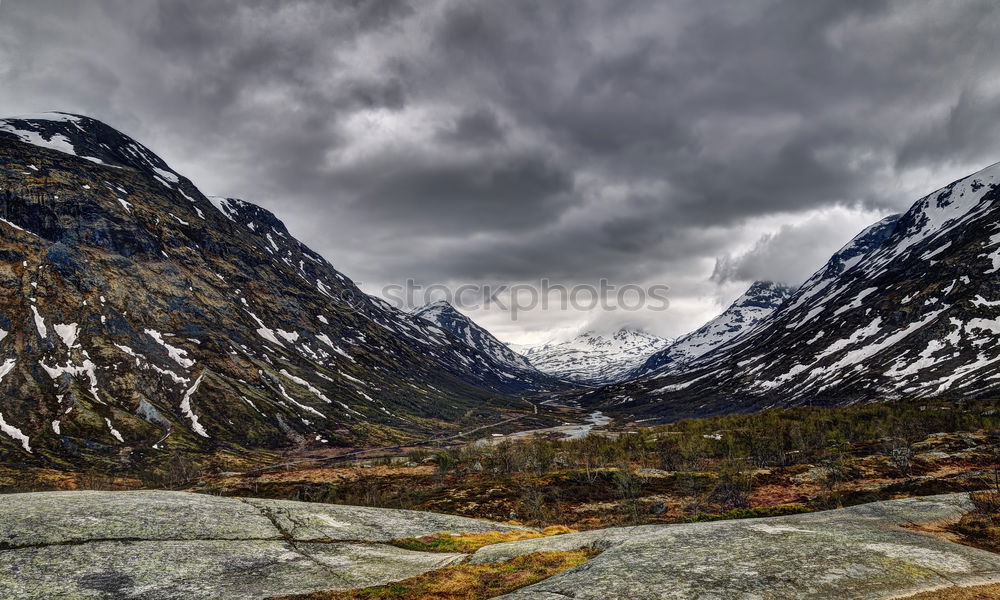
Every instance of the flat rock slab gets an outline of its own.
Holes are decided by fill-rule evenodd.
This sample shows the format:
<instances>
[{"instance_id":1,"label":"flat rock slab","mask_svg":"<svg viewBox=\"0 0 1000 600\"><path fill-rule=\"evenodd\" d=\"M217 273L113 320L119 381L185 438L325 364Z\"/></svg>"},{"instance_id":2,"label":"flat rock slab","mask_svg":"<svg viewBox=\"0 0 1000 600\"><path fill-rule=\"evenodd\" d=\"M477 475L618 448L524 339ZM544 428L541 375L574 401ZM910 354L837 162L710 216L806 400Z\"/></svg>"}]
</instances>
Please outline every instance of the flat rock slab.
<instances>
[{"instance_id":1,"label":"flat rock slab","mask_svg":"<svg viewBox=\"0 0 1000 600\"><path fill-rule=\"evenodd\" d=\"M263 598L284 594L371 586L414 576L460 561L465 555L413 552L380 544L292 544L270 541L168 541L102 542L69 546L50 546L3 552L0 558L0 597L43 599L63 598L104 600L113 599L226 599Z\"/></svg>"},{"instance_id":2,"label":"flat rock slab","mask_svg":"<svg viewBox=\"0 0 1000 600\"><path fill-rule=\"evenodd\" d=\"M285 594L371 586L407 578L465 559L465 555L407 551L380 543L396 538L426 535L443 531L471 533L514 529L505 525L472 519L412 511L263 500L224 498L181 492L54 492L0 496L0 597L6 599L217 599L226 598L255 599Z\"/></svg>"},{"instance_id":3,"label":"flat rock slab","mask_svg":"<svg viewBox=\"0 0 1000 600\"><path fill-rule=\"evenodd\" d=\"M252 499L236 499L170 492L63 492L11 495L0 497L0 597L7 599L259 599L278 595L371 586L397 581L464 560L466 555L408 551L383 544L387 540L446 531L470 533L513 529L496 523L422 512ZM517 600L575 599L777 600L781 599L880 600L943 586L1000 582L1000 555L963 546L905 528L914 524L954 520L972 508L966 494L883 502L814 514L723 522L616 528L499 544L481 549L470 558L476 563L504 560L532 552L597 547L604 551L589 562L506 596Z\"/></svg>"},{"instance_id":4,"label":"flat rock slab","mask_svg":"<svg viewBox=\"0 0 1000 600\"><path fill-rule=\"evenodd\" d=\"M270 500L230 498L180 492L149 491L109 492L48 492L5 495L0 503L0 549L106 540L283 540L385 541L446 531L470 533L517 529L511 526L461 517L415 511Z\"/></svg>"},{"instance_id":5,"label":"flat rock slab","mask_svg":"<svg viewBox=\"0 0 1000 600\"><path fill-rule=\"evenodd\" d=\"M48 545L97 540L111 540L282 539L271 523L259 510L238 500L206 495L177 492L99 492L81 491L14 494L0 497L0 548L7 549L30 545Z\"/></svg>"},{"instance_id":6,"label":"flat rock slab","mask_svg":"<svg viewBox=\"0 0 1000 600\"><path fill-rule=\"evenodd\" d=\"M536 551L567 550L593 545L604 552L585 564L503 597L507 599L585 599L767 600L790 599L841 600L884 599L940 587L1000 581L1000 555L960 545L903 527L908 525L957 519L971 508L965 494L888 501L839 510L784 517L676 525L618 528L494 545L479 550L472 559L473 563L493 562Z\"/></svg>"},{"instance_id":7,"label":"flat rock slab","mask_svg":"<svg viewBox=\"0 0 1000 600\"><path fill-rule=\"evenodd\" d=\"M451 532L482 533L492 531L509 531L523 528L456 516L408 510L376 508L261 499L242 499L270 519L274 524L294 539L303 541L314 540L347 541L351 540L382 541L410 537L417 537L437 532Z\"/></svg>"}]
</instances>

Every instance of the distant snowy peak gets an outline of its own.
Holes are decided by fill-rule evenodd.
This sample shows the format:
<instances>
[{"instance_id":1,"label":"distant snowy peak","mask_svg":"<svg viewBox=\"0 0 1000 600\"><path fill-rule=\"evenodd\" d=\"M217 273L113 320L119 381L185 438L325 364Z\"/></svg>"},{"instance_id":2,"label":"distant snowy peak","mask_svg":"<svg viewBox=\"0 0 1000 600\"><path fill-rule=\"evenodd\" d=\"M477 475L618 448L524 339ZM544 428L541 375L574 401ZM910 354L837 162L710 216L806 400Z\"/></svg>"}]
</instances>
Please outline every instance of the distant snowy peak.
<instances>
[{"instance_id":1,"label":"distant snowy peak","mask_svg":"<svg viewBox=\"0 0 1000 600\"><path fill-rule=\"evenodd\" d=\"M413 316L428 322L452 334L467 345L491 356L500 361L516 368L534 371L535 369L526 357L515 352L505 344L497 339L489 332L453 307L450 303L442 300L425 305L412 311Z\"/></svg>"},{"instance_id":2,"label":"distant snowy peak","mask_svg":"<svg viewBox=\"0 0 1000 600\"><path fill-rule=\"evenodd\" d=\"M652 355L639 367L631 373L629 377L637 377L663 369L672 370L683 366L688 362L749 332L760 322L776 310L795 292L795 288L770 281L757 281L721 314L696 330L679 338L669 347Z\"/></svg>"},{"instance_id":3,"label":"distant snowy peak","mask_svg":"<svg viewBox=\"0 0 1000 600\"><path fill-rule=\"evenodd\" d=\"M536 346L516 346L538 370L569 380L592 385L598 385L618 381L644 362L652 354L670 345L671 340L633 329L623 328L608 336L589 331L567 341Z\"/></svg>"}]
</instances>

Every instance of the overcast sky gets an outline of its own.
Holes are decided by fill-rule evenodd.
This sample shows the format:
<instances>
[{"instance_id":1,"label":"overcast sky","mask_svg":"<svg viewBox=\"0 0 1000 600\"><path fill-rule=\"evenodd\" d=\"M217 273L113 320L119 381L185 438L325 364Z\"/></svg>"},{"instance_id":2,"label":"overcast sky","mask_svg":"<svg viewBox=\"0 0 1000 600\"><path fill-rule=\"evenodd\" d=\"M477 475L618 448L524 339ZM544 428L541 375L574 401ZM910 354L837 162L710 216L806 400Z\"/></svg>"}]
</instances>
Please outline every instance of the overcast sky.
<instances>
[{"instance_id":1,"label":"overcast sky","mask_svg":"<svg viewBox=\"0 0 1000 600\"><path fill-rule=\"evenodd\" d=\"M0 115L59 110L92 115L138 138L209 194L240 197L270 208L304 241L372 293L410 278L424 284L537 282L541 277L563 284L662 284L670 286L670 310L626 313L535 311L513 322L501 311L473 311L473 316L507 341L530 342L587 328L633 324L667 336L694 329L758 278L800 283L861 228L960 176L1000 160L1000 5L993 1L891 2L866 1L460 0L3 0L0 14Z\"/></svg>"}]
</instances>

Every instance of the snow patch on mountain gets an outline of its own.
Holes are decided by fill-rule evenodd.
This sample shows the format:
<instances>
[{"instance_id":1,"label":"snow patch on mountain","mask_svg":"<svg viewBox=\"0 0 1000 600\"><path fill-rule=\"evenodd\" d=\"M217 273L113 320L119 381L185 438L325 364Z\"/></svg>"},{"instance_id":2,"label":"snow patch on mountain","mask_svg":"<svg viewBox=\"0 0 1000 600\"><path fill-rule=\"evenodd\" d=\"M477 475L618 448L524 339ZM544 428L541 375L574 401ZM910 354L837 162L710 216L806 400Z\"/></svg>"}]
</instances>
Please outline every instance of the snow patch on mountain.
<instances>
[{"instance_id":1,"label":"snow patch on mountain","mask_svg":"<svg viewBox=\"0 0 1000 600\"><path fill-rule=\"evenodd\" d=\"M748 332L693 359L682 370L665 370L590 395L631 414L654 414L670 418L800 404L832 404L936 397L955 398L991 396L1000 391L1000 297L995 258L1000 258L1000 163L949 184L915 202L905 214L887 217L858 234L780 306Z\"/></svg>"},{"instance_id":2,"label":"snow patch on mountain","mask_svg":"<svg viewBox=\"0 0 1000 600\"><path fill-rule=\"evenodd\" d=\"M631 373L629 377L638 377L656 371L661 373L681 368L690 361L716 348L729 343L753 330L756 325L782 305L795 292L794 288L770 281L757 281L721 314L696 330L679 338L667 348L652 355Z\"/></svg>"},{"instance_id":3,"label":"snow patch on mountain","mask_svg":"<svg viewBox=\"0 0 1000 600\"><path fill-rule=\"evenodd\" d=\"M531 363L523 356L515 352L505 344L497 339L488 331L457 310L447 301L442 300L425 305L412 311L412 315L456 336L467 345L490 355L500 361L517 369L535 370Z\"/></svg>"},{"instance_id":4,"label":"snow patch on mountain","mask_svg":"<svg viewBox=\"0 0 1000 600\"><path fill-rule=\"evenodd\" d=\"M568 380L591 385L598 385L619 381L645 362L650 355L669 346L672 340L634 329L624 328L608 336L589 331L569 340L561 342L550 342L535 346L512 346L523 355L539 370Z\"/></svg>"}]
</instances>

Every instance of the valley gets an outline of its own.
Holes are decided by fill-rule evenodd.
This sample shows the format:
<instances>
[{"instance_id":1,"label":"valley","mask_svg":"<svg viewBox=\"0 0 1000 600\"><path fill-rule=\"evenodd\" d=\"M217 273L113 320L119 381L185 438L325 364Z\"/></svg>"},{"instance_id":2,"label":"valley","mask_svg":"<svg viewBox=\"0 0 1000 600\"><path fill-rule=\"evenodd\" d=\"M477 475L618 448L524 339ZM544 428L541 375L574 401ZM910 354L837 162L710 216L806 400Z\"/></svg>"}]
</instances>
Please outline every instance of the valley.
<instances>
[{"instance_id":1,"label":"valley","mask_svg":"<svg viewBox=\"0 0 1000 600\"><path fill-rule=\"evenodd\" d=\"M166 492L132 477L37 478L34 493L11 494L0 508L4 548L0 549L0 582L18 600L42 593L137 598L152 589L168 598L182 589L185 597L305 598L335 600L380 597L399 600L623 594L623 585L653 595L668 589L725 589L736 599L795 589L798 598L829 598L835 581L838 597L910 597L939 600L990 593L982 584L994 582L1000 534L991 524L999 506L996 473L1000 471L1000 404L982 401L781 409L750 415L688 420L661 427L623 429L610 424L585 437L567 437L563 428L545 430L446 446L369 449L371 456L303 457L305 464L278 463L241 472L193 472ZM734 578L725 574L736 561L760 575ZM81 558L95 552L108 559L80 572ZM26 473L0 472L0 485L7 486ZM17 578L3 578L6 568L17 568Z\"/></svg>"},{"instance_id":2,"label":"valley","mask_svg":"<svg viewBox=\"0 0 1000 600\"><path fill-rule=\"evenodd\" d=\"M622 427L572 408L558 408L544 418L579 423L525 431L512 423L505 424L508 434L481 433L466 440L440 440L421 445L364 448L351 450L258 455L238 461L217 456L203 464L178 455L172 467L151 477L146 473L61 472L48 470L0 470L0 490L8 492L84 489L113 490L163 488L216 495L265 498L421 510L539 527L562 526L584 530L620 525L670 523L792 514L894 498L976 490L990 486L1000 462L1000 408L993 402L971 402L958 406L940 402L827 409L821 408L782 409L752 415L696 419L654 428Z\"/></svg>"},{"instance_id":3,"label":"valley","mask_svg":"<svg viewBox=\"0 0 1000 600\"><path fill-rule=\"evenodd\" d=\"M505 344L448 302L436 302L406 313L360 291L327 260L297 241L271 212L241 200L207 196L138 142L100 122L63 113L0 120L0 281L9 292L0 301L0 491L12 498L64 498L63 492L109 492L108 498L162 497L182 505L222 501L268 507L303 501L305 510L413 511L434 523L470 524L459 533L481 532L489 546L431 528L393 533L388 548L372 549L373 538L342 540L347 546L277 528L284 544L313 564L357 560L359 572L371 574L344 582L344 596L315 581L304 587L263 585L255 595L319 594L318 598L395 593L379 587L411 574L404 586L431 594L451 581L494 581L493 595L571 580L578 569L603 569L625 527L652 527L650 541L696 525L770 519L783 529L827 513L957 493L939 502L957 517L935 534L993 550L998 534L988 500L992 488L1000 490L1000 406L992 392L1000 344L995 343L996 296L989 274L1000 239L992 234L998 186L993 166L919 200L904 217L887 217L854 238L799 288L758 280L716 317L675 340L629 329L525 348ZM430 546L465 548L451 557L398 554L400 549L425 554ZM410 569L388 577L379 565L400 559ZM887 581L905 593L913 590L895 573ZM718 525L721 529L758 532L753 525ZM495 575L511 568L518 585ZM505 555L506 543L532 550ZM240 552L275 553L252 545ZM263 515L281 524L271 507Z\"/></svg>"},{"instance_id":4,"label":"valley","mask_svg":"<svg viewBox=\"0 0 1000 600\"><path fill-rule=\"evenodd\" d=\"M1000 600L1000 125L1000 3L984 0L717 0L582 0L0 1L0 600Z\"/></svg>"}]
</instances>

